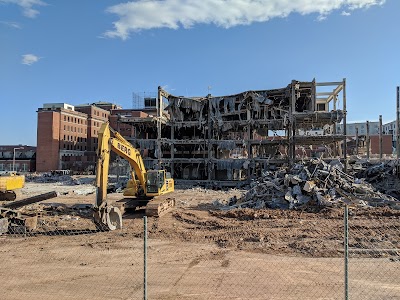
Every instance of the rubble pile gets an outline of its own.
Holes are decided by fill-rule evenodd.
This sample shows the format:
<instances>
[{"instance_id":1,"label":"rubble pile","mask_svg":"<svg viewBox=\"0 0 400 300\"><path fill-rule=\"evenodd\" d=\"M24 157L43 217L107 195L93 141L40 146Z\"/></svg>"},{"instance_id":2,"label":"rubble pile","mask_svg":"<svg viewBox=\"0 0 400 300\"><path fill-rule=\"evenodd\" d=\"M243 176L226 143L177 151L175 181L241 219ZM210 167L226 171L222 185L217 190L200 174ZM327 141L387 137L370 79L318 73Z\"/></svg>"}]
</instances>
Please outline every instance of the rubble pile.
<instances>
[{"instance_id":1,"label":"rubble pile","mask_svg":"<svg viewBox=\"0 0 400 300\"><path fill-rule=\"evenodd\" d=\"M398 175L400 168L398 160L386 160L378 163L374 163L367 161L359 161L351 165L354 176L358 178L365 178L365 181L371 184L377 190L384 193L392 196L400 200L400 179Z\"/></svg>"},{"instance_id":2,"label":"rubble pile","mask_svg":"<svg viewBox=\"0 0 400 300\"><path fill-rule=\"evenodd\" d=\"M252 183L250 189L240 198L231 198L225 209L242 207L257 208L269 208L292 209L303 208L311 206L338 206L345 203L355 205L376 207L379 206L387 206L400 209L400 201L389 195L379 192L369 183L363 179L359 179L344 172L342 164L337 160L333 160L329 164L320 159L316 160L312 160L308 163L303 163L295 164L291 169L280 169L276 171L267 171L259 178Z\"/></svg>"}]
</instances>

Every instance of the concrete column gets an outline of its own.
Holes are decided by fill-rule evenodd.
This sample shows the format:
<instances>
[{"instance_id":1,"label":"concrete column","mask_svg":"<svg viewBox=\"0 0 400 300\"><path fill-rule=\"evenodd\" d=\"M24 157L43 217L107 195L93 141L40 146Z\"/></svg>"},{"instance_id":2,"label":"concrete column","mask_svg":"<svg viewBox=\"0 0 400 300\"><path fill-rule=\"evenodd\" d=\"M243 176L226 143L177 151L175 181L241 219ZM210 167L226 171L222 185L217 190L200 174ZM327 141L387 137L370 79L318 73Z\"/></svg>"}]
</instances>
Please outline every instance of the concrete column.
<instances>
[{"instance_id":1,"label":"concrete column","mask_svg":"<svg viewBox=\"0 0 400 300\"><path fill-rule=\"evenodd\" d=\"M252 137L251 118L251 112L248 107L247 110L247 123L248 121L247 130L247 146L248 158L251 162L253 159L252 151L252 147L250 141L251 139L252 141ZM252 178L253 172L252 168L249 166L247 170L247 177L249 182L250 182Z\"/></svg>"},{"instance_id":2,"label":"concrete column","mask_svg":"<svg viewBox=\"0 0 400 300\"><path fill-rule=\"evenodd\" d=\"M344 166L344 170L347 171L347 113L346 94L346 78L343 78L343 122L343 133L344 137L343 152Z\"/></svg>"},{"instance_id":3,"label":"concrete column","mask_svg":"<svg viewBox=\"0 0 400 300\"><path fill-rule=\"evenodd\" d=\"M158 87L158 92L157 111L157 115L158 113L157 120L157 158L158 164L157 162L158 169L161 169L162 158L161 147L161 131L162 109L163 111L162 104L162 98L161 87Z\"/></svg>"},{"instance_id":4,"label":"concrete column","mask_svg":"<svg viewBox=\"0 0 400 300\"><path fill-rule=\"evenodd\" d=\"M359 151L358 153L359 141L359 137L358 128L356 128L356 142L355 140L356 146L356 153L354 154L358 155Z\"/></svg>"},{"instance_id":5,"label":"concrete column","mask_svg":"<svg viewBox=\"0 0 400 300\"><path fill-rule=\"evenodd\" d=\"M208 155L206 163L206 169L208 173L208 179L209 183L211 183L212 177L212 161L211 163L212 157L212 150L213 144L211 143L212 137L212 120L211 116L212 112L212 106L210 102L211 95L209 93L207 97L208 99L208 118L207 122L208 126L208 135L207 139L208 149Z\"/></svg>"},{"instance_id":6,"label":"concrete column","mask_svg":"<svg viewBox=\"0 0 400 300\"><path fill-rule=\"evenodd\" d=\"M171 143L170 147L171 159L171 165L170 163L171 171L171 177L174 178L174 156L175 144L174 133L175 129L173 116L171 114Z\"/></svg>"}]
</instances>

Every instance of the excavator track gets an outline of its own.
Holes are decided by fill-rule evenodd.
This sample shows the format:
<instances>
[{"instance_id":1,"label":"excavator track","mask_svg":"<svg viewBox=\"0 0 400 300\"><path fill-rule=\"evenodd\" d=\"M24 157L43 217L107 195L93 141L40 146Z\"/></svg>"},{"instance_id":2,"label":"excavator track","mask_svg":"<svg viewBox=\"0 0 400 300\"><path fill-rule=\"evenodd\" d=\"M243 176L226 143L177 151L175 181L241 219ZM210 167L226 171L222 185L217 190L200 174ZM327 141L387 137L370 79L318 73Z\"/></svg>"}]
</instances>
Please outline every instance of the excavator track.
<instances>
[{"instance_id":1,"label":"excavator track","mask_svg":"<svg viewBox=\"0 0 400 300\"><path fill-rule=\"evenodd\" d=\"M175 205L175 199L170 197L158 197L151 200L147 203L145 212L146 216L151 217L159 217L163 215L169 211L172 210Z\"/></svg>"},{"instance_id":2,"label":"excavator track","mask_svg":"<svg viewBox=\"0 0 400 300\"><path fill-rule=\"evenodd\" d=\"M17 196L16 192L14 191L8 191L4 192L0 192L0 201L12 201L16 200Z\"/></svg>"}]
</instances>

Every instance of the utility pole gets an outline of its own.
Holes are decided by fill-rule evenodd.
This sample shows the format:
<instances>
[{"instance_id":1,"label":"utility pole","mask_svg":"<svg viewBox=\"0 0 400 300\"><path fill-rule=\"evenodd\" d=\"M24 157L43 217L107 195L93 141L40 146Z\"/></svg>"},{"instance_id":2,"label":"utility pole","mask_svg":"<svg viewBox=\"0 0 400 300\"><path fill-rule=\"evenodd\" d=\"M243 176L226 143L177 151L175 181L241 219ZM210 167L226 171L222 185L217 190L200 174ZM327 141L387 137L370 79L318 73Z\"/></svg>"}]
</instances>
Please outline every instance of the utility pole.
<instances>
[{"instance_id":1,"label":"utility pole","mask_svg":"<svg viewBox=\"0 0 400 300\"><path fill-rule=\"evenodd\" d=\"M369 121L366 121L366 140L367 160L369 160L370 156L370 144L369 127Z\"/></svg>"},{"instance_id":2,"label":"utility pole","mask_svg":"<svg viewBox=\"0 0 400 300\"><path fill-rule=\"evenodd\" d=\"M400 124L400 88L398 85L397 87L397 111L396 128L396 147L397 159L399 159L400 157L400 132L399 128Z\"/></svg>"},{"instance_id":3,"label":"utility pole","mask_svg":"<svg viewBox=\"0 0 400 300\"><path fill-rule=\"evenodd\" d=\"M13 158L12 171L15 172L15 159L16 153L15 155L15 150L24 149L24 147L16 147L14 148L13 149Z\"/></svg>"},{"instance_id":4,"label":"utility pole","mask_svg":"<svg viewBox=\"0 0 400 300\"><path fill-rule=\"evenodd\" d=\"M382 160L383 154L383 140L382 123L382 115L380 115L379 118L379 156L380 160Z\"/></svg>"},{"instance_id":5,"label":"utility pole","mask_svg":"<svg viewBox=\"0 0 400 300\"><path fill-rule=\"evenodd\" d=\"M358 153L359 140L359 136L358 129L356 126L356 137L355 146L356 150L355 154L358 155L359 151Z\"/></svg>"}]
</instances>

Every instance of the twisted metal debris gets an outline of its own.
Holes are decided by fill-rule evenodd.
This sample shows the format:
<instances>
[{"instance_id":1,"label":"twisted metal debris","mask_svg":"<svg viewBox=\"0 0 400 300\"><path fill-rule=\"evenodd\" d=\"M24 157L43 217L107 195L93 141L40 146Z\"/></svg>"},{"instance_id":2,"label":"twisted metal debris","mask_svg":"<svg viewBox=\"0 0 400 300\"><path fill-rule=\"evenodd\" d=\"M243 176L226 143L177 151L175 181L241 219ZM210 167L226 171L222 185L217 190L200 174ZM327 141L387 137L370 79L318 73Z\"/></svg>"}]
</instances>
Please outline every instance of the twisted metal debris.
<instances>
[{"instance_id":1,"label":"twisted metal debris","mask_svg":"<svg viewBox=\"0 0 400 300\"><path fill-rule=\"evenodd\" d=\"M392 196L379 192L369 183L364 179L359 179L344 172L342 164L337 160L333 160L329 163L324 162L321 158L305 163L299 163L290 168L264 172L263 176L252 182L251 187L240 199L232 198L226 208L235 208L240 207L261 208L299 209L314 206L339 206L345 204L350 204L358 206L373 207L377 207L388 206L396 209L400 209L400 201Z\"/></svg>"}]
</instances>

